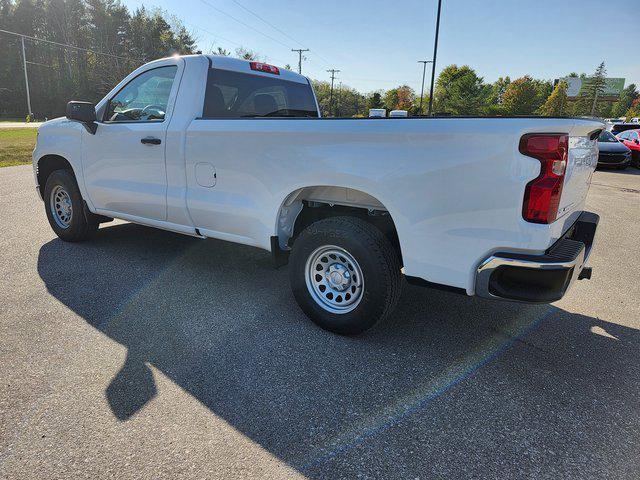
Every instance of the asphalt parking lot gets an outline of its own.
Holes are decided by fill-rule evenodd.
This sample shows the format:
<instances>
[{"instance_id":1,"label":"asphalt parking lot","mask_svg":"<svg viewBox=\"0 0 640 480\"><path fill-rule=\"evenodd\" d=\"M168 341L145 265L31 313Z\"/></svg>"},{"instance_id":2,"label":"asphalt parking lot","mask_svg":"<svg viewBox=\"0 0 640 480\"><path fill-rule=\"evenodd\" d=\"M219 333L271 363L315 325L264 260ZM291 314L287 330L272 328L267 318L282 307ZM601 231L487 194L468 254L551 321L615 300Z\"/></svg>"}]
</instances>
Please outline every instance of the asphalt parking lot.
<instances>
[{"instance_id":1,"label":"asphalt parking lot","mask_svg":"<svg viewBox=\"0 0 640 480\"><path fill-rule=\"evenodd\" d=\"M640 170L595 172L587 207L602 216L592 260L593 280L578 282L562 301L544 307L497 303L407 285L392 320L359 338L344 338L319 330L302 315L290 294L286 269L274 270L267 252L219 241L195 239L124 223L104 225L92 243L66 244L54 237L34 190L31 169L23 166L0 169L0 478L386 478L639 478L640 458Z\"/></svg>"}]
</instances>

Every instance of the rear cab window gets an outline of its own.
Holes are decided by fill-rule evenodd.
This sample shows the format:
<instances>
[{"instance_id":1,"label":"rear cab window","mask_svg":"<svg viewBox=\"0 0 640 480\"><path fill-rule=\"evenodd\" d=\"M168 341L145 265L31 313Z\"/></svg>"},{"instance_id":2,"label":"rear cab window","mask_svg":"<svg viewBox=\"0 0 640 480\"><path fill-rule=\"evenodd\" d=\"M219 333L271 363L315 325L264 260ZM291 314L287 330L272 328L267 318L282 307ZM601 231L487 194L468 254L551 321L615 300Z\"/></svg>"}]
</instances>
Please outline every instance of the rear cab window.
<instances>
[{"instance_id":1,"label":"rear cab window","mask_svg":"<svg viewBox=\"0 0 640 480\"><path fill-rule=\"evenodd\" d=\"M203 118L207 119L224 118L255 118L259 117L272 118L292 117L303 118L315 118L319 116L311 86L308 84L285 80L277 76L268 76L237 72L229 70L210 68L208 73L203 112Z\"/></svg>"}]
</instances>

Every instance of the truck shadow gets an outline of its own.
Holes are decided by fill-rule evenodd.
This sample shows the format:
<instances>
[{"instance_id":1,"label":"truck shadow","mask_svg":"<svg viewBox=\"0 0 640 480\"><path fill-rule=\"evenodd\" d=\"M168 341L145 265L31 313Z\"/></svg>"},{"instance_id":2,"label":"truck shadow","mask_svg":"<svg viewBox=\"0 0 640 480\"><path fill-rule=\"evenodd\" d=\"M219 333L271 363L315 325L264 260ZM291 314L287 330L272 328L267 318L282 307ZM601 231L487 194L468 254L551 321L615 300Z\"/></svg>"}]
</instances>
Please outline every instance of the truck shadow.
<instances>
[{"instance_id":1,"label":"truck shadow","mask_svg":"<svg viewBox=\"0 0 640 480\"><path fill-rule=\"evenodd\" d=\"M311 476L320 476L321 463L394 425L454 388L500 355L516 355L514 370L504 369L500 374L507 389L519 389L534 402L556 404L561 401L570 410L576 401L589 412L595 395L601 404L635 405L640 391L638 362L639 331L552 307L488 302L447 293L406 286L396 315L384 325L358 338L339 337L316 328L299 310L290 293L286 268L274 270L268 252L215 240L204 241L130 224L102 227L93 243L67 244L55 239L40 248L37 271L51 294L101 332L128 348L125 362L104 391L113 414L123 422L138 412L157 394L151 364L214 413L285 462ZM557 429L558 416L539 415L536 435L544 442L545 429ZM481 394L463 401L461 408L487 403L486 409L495 407ZM591 428L606 427L607 415L591 418ZM522 420L510 407L506 398L501 414ZM566 434L580 436L580 427L566 422Z\"/></svg>"}]
</instances>

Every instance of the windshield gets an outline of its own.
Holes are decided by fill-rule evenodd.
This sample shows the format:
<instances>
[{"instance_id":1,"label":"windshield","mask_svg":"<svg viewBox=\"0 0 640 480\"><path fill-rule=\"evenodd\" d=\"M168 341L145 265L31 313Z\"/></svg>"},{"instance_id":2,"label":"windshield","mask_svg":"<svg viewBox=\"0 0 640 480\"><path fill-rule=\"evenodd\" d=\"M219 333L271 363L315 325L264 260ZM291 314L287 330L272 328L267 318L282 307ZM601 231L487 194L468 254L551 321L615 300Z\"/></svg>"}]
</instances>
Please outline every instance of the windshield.
<instances>
[{"instance_id":1,"label":"windshield","mask_svg":"<svg viewBox=\"0 0 640 480\"><path fill-rule=\"evenodd\" d=\"M610 132L605 130L603 131L602 131L598 138L599 143L600 142L612 142L610 143L618 142L617 138Z\"/></svg>"}]
</instances>

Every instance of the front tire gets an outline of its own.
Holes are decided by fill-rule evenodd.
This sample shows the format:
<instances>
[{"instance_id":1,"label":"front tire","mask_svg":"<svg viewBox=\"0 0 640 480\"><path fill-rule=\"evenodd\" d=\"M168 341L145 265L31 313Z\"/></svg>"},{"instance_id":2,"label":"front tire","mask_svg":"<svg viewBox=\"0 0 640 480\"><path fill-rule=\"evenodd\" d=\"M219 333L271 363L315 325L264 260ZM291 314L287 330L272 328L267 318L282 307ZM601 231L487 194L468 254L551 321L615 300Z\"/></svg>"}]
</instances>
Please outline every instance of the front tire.
<instances>
[{"instance_id":1,"label":"front tire","mask_svg":"<svg viewBox=\"0 0 640 480\"><path fill-rule=\"evenodd\" d=\"M99 226L97 217L85 209L83 200L73 173L68 170L56 170L49 175L46 182L44 192L44 201L47 217L52 229L61 240L69 242L79 242L92 237L96 232Z\"/></svg>"},{"instance_id":2,"label":"front tire","mask_svg":"<svg viewBox=\"0 0 640 480\"><path fill-rule=\"evenodd\" d=\"M335 217L316 222L308 227L296 238L290 258L290 280L293 293L299 305L309 318L322 328L339 334L350 335L362 333L386 318L396 306L400 295L402 282L401 267L398 255L388 239L373 225L354 217Z\"/></svg>"}]
</instances>

